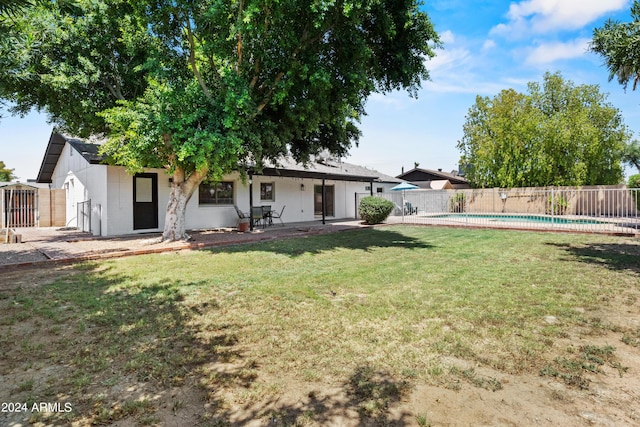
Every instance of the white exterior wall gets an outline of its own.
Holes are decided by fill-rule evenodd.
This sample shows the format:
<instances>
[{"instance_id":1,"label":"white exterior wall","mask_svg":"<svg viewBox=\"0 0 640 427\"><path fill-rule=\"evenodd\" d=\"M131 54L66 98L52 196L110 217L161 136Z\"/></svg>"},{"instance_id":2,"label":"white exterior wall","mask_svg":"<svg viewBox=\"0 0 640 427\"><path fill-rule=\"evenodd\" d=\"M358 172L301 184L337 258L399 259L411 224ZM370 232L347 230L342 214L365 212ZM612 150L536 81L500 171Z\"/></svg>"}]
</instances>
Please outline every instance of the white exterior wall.
<instances>
[{"instance_id":1,"label":"white exterior wall","mask_svg":"<svg viewBox=\"0 0 640 427\"><path fill-rule=\"evenodd\" d=\"M200 205L198 199L198 188L196 188L187 206L185 223L187 229L199 229L212 228L235 227L238 220L237 214L233 205ZM234 181L234 199L239 208L246 212L249 210L248 193L248 188L243 187L240 179L240 175L236 173L224 177L221 181ZM162 207L162 217L167 206L168 197ZM246 207L244 202L246 198Z\"/></svg>"},{"instance_id":2,"label":"white exterior wall","mask_svg":"<svg viewBox=\"0 0 640 427\"><path fill-rule=\"evenodd\" d=\"M53 188L67 189L67 226L77 226L77 203L91 199L92 210L91 230L94 235L108 236L159 231L163 231L165 215L170 189L169 177L165 170L157 169L146 170L147 173L156 173L158 178L158 229L133 230L133 176L127 173L124 167L101 165L92 165L68 144L66 144L52 176ZM314 215L314 186L323 184L319 179L253 176L253 206L268 205L279 212L286 206L282 217L283 223L312 221L321 219L320 215ZM186 207L186 229L200 229L236 226L238 218L233 205L215 206L199 204L197 189ZM326 218L331 219L355 218L355 193L368 193L369 182L354 182L326 180L325 185L335 187L334 215ZM243 183L238 172L226 176L223 181L234 181L234 202L244 212L249 212L249 181ZM260 183L274 183L275 201L260 200ZM377 187L383 185L374 182L374 195Z\"/></svg>"},{"instance_id":3,"label":"white exterior wall","mask_svg":"<svg viewBox=\"0 0 640 427\"><path fill-rule=\"evenodd\" d=\"M107 196L106 176L108 167L104 165L93 165L88 162L73 148L69 144L65 145L52 175L52 188L65 189L66 193L66 226L73 227L78 227L78 203L91 200L91 233L100 235L100 213L101 207L106 202Z\"/></svg>"},{"instance_id":4,"label":"white exterior wall","mask_svg":"<svg viewBox=\"0 0 640 427\"><path fill-rule=\"evenodd\" d=\"M285 207L282 217L283 223L312 221L321 219L320 215L314 215L314 185L322 185L322 180L263 176L253 176L253 206L270 205L273 210L280 212ZM223 206L199 205L197 190L188 204L186 216L186 229L198 229L216 227L236 227L238 218L233 205ZM332 219L355 218L355 194L367 191L368 183L325 180L325 186L334 185L335 191L334 216L326 218ZM234 181L235 204L244 212L248 213L250 209L249 198L249 181L243 184L238 174L232 174L225 177L223 181ZM260 200L260 183L274 183L275 200ZM304 183L304 192L300 187Z\"/></svg>"},{"instance_id":5,"label":"white exterior wall","mask_svg":"<svg viewBox=\"0 0 640 427\"><path fill-rule=\"evenodd\" d=\"M128 173L124 167L108 166L107 183L109 190L108 201L103 209L102 224L102 235L116 235L142 233L162 231L164 227L166 210L170 192L169 175L163 169L153 169L145 170L145 173L157 173L158 191L158 229L133 230L133 176ZM186 229L194 229L224 227L231 227L236 225L237 215L233 206L198 206L198 194L196 190L187 206L186 217Z\"/></svg>"},{"instance_id":6,"label":"white exterior wall","mask_svg":"<svg viewBox=\"0 0 640 427\"><path fill-rule=\"evenodd\" d=\"M314 186L322 186L322 180L318 179L269 177L270 176L254 176L253 183L254 197L254 205L271 205L273 210L280 212L283 206L287 205L282 216L283 222L303 222L321 219L321 215L314 215ZM326 180L325 186L334 186L334 216L326 218L335 219L355 218L355 194L365 192L370 183ZM275 201L260 201L260 183L267 183L272 181L275 185ZM244 211L248 211L248 194L247 196L246 209L242 207ZM304 190L301 190L301 185L304 185Z\"/></svg>"},{"instance_id":7,"label":"white exterior wall","mask_svg":"<svg viewBox=\"0 0 640 427\"><path fill-rule=\"evenodd\" d=\"M109 192L106 206L103 207L102 226L102 235L117 235L138 233L162 230L164 222L164 215L159 215L159 226L157 229L133 230L133 176L128 173L124 167L114 166L109 166L106 181ZM164 170L149 170L148 172L158 174L158 212L163 212L166 207L166 203L168 195L162 191L163 182L163 178L165 178L164 186L167 187L168 179ZM162 205L164 209L160 209Z\"/></svg>"}]
</instances>

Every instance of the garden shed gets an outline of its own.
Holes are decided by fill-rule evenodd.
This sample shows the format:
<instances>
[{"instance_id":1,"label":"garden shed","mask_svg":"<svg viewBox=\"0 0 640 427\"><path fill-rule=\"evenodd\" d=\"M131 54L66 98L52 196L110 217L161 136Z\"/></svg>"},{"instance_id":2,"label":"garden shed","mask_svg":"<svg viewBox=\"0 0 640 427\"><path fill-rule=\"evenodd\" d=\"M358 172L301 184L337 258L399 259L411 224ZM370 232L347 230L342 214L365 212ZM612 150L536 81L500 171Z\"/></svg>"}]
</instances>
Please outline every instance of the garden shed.
<instances>
[{"instance_id":1,"label":"garden shed","mask_svg":"<svg viewBox=\"0 0 640 427\"><path fill-rule=\"evenodd\" d=\"M29 182L25 183L15 182L0 182L0 228L42 227L59 226L65 226L65 195L63 190L50 190L48 185Z\"/></svg>"}]
</instances>

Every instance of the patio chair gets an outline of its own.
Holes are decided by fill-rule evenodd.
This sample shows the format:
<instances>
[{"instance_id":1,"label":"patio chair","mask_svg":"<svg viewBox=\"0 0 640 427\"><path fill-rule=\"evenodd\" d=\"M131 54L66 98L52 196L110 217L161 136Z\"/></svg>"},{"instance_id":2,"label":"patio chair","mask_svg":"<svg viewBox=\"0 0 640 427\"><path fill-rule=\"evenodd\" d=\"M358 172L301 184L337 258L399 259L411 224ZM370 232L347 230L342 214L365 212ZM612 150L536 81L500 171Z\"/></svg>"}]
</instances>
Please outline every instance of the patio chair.
<instances>
[{"instance_id":1,"label":"patio chair","mask_svg":"<svg viewBox=\"0 0 640 427\"><path fill-rule=\"evenodd\" d=\"M240 210L237 206L238 205L234 205L235 210L238 216L238 219L236 224L236 228L240 231L245 231L248 229L249 225L250 218L249 213L245 213Z\"/></svg>"},{"instance_id":2,"label":"patio chair","mask_svg":"<svg viewBox=\"0 0 640 427\"><path fill-rule=\"evenodd\" d=\"M264 220L263 208L260 206L253 206L251 209L251 220L253 221L254 225L259 225L262 221L263 228L265 227L266 223Z\"/></svg>"},{"instance_id":3,"label":"patio chair","mask_svg":"<svg viewBox=\"0 0 640 427\"><path fill-rule=\"evenodd\" d=\"M235 210L238 216L238 222L243 219L248 219L250 214L242 212L237 205L234 205Z\"/></svg>"},{"instance_id":4,"label":"patio chair","mask_svg":"<svg viewBox=\"0 0 640 427\"><path fill-rule=\"evenodd\" d=\"M271 217L272 219L275 218L279 220L282 226L284 226L284 224L282 220L282 215L285 209L286 205L283 205L283 206L280 212L279 213L276 211L271 211Z\"/></svg>"},{"instance_id":5,"label":"patio chair","mask_svg":"<svg viewBox=\"0 0 640 427\"><path fill-rule=\"evenodd\" d=\"M410 202L405 202L405 214L411 215L416 214L417 214L417 207L414 208Z\"/></svg>"}]
</instances>

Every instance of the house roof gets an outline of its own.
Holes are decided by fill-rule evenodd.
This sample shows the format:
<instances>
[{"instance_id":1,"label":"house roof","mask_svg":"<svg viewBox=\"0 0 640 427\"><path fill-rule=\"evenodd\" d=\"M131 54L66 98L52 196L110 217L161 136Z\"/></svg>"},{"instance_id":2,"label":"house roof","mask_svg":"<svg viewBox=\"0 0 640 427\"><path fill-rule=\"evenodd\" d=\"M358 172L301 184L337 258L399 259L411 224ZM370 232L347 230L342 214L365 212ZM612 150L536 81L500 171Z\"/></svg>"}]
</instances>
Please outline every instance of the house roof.
<instances>
[{"instance_id":1,"label":"house roof","mask_svg":"<svg viewBox=\"0 0 640 427\"><path fill-rule=\"evenodd\" d=\"M431 181L435 181L448 180L452 184L467 184L468 182L464 177L451 173L444 172L440 170L423 169L419 168L415 168L396 177L410 182Z\"/></svg>"},{"instance_id":2,"label":"house roof","mask_svg":"<svg viewBox=\"0 0 640 427\"><path fill-rule=\"evenodd\" d=\"M90 164L99 164L103 158L98 154L99 144L95 143L88 143L80 139L64 135L54 130L51 134L39 172L36 181L38 183L52 183L52 176L65 144L69 143L70 146L87 160ZM98 142L97 138L95 141Z\"/></svg>"},{"instance_id":3,"label":"house roof","mask_svg":"<svg viewBox=\"0 0 640 427\"><path fill-rule=\"evenodd\" d=\"M295 162L291 157L285 157L276 164L267 164L258 175L323 179L368 182L388 182L392 183L401 182L401 180L364 167L340 161L325 160L321 162L311 162L306 165ZM88 143L80 139L64 135L54 130L50 137L37 179L37 183L51 183L53 173L66 142L90 164L100 164L105 158L99 154L99 148L102 141L100 138L91 138L93 142Z\"/></svg>"},{"instance_id":4,"label":"house roof","mask_svg":"<svg viewBox=\"0 0 640 427\"><path fill-rule=\"evenodd\" d=\"M328 160L315 162L311 162L306 165L295 162L291 157L287 157L280 160L277 165L267 164L258 175L306 178L350 181L371 182L388 182L395 183L401 181L396 178L382 174L378 171L361 166L339 161Z\"/></svg>"},{"instance_id":5,"label":"house roof","mask_svg":"<svg viewBox=\"0 0 640 427\"><path fill-rule=\"evenodd\" d=\"M99 164L103 161L105 156L99 154L99 149L100 145L93 143L86 143L82 141L75 139L68 139L67 141L70 145L73 148L79 153L91 164Z\"/></svg>"},{"instance_id":6,"label":"house roof","mask_svg":"<svg viewBox=\"0 0 640 427\"><path fill-rule=\"evenodd\" d=\"M449 180L434 180L432 181L414 181L413 184L417 185L421 188L426 189L432 189L437 190L452 189L453 187Z\"/></svg>"},{"instance_id":7,"label":"house roof","mask_svg":"<svg viewBox=\"0 0 640 427\"><path fill-rule=\"evenodd\" d=\"M40 188L48 188L48 186L46 185L32 183L12 182L0 182L0 188L15 187L19 189L24 188L22 187L35 188L33 189Z\"/></svg>"}]
</instances>

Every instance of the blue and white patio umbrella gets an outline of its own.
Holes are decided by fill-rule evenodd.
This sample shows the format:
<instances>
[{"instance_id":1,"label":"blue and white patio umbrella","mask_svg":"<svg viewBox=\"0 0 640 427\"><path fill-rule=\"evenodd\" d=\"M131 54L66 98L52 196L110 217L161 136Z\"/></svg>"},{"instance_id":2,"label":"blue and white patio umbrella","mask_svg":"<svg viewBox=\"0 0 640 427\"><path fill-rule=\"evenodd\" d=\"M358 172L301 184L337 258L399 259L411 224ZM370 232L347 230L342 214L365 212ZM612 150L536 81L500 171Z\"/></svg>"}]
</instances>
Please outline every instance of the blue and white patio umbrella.
<instances>
[{"instance_id":1,"label":"blue and white patio umbrella","mask_svg":"<svg viewBox=\"0 0 640 427\"><path fill-rule=\"evenodd\" d=\"M395 186L390 189L392 191L398 191L411 190L419 188L418 186L405 182L403 182Z\"/></svg>"},{"instance_id":2,"label":"blue and white patio umbrella","mask_svg":"<svg viewBox=\"0 0 640 427\"><path fill-rule=\"evenodd\" d=\"M407 190L411 190L418 189L419 187L415 185L405 182L403 182L395 186L390 189L392 191L402 191L402 204L401 208L402 214L402 221L404 224L405 208L405 191Z\"/></svg>"}]
</instances>

